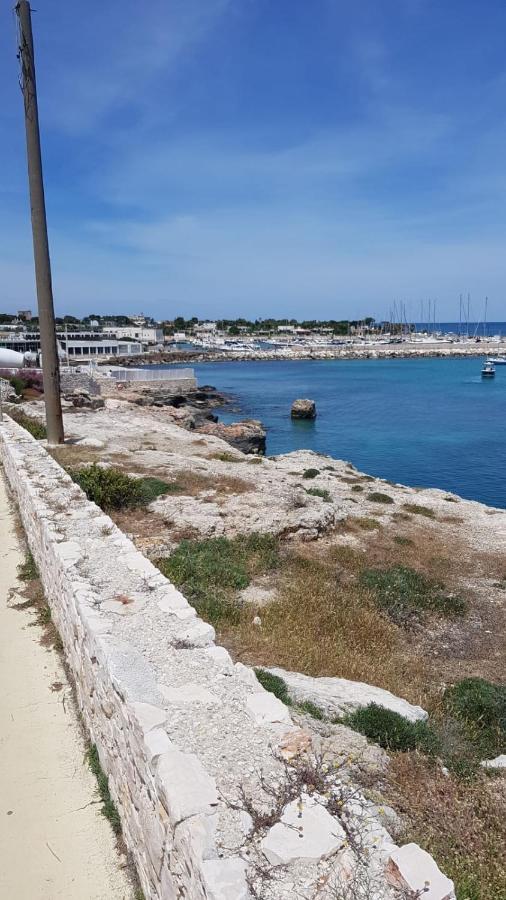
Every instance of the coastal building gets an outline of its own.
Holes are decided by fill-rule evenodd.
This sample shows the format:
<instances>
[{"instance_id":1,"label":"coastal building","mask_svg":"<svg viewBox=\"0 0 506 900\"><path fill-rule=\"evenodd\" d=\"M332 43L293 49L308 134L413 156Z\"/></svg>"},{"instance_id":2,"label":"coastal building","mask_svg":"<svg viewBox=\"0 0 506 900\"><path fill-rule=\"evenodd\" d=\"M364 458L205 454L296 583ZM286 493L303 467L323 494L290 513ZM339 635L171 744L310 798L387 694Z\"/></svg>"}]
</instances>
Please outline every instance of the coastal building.
<instances>
[{"instance_id":1,"label":"coastal building","mask_svg":"<svg viewBox=\"0 0 506 900\"><path fill-rule=\"evenodd\" d=\"M208 321L195 325L195 332L200 333L211 333L216 332L217 328L217 323L213 321Z\"/></svg>"},{"instance_id":2,"label":"coastal building","mask_svg":"<svg viewBox=\"0 0 506 900\"><path fill-rule=\"evenodd\" d=\"M126 339L122 340L111 337L104 338L102 334L93 332L67 332L57 332L57 340L63 357L85 359L100 357L106 358L110 357L140 355L144 352L141 342ZM37 353L40 349L40 333L34 332L0 335L0 346L9 349L22 353L30 351Z\"/></svg>"},{"instance_id":3,"label":"coastal building","mask_svg":"<svg viewBox=\"0 0 506 900\"><path fill-rule=\"evenodd\" d=\"M134 325L130 326L122 326L105 329L103 329L103 333L106 333L119 339L128 339L138 341L143 344L150 345L162 344L164 339L163 329L153 326L143 326Z\"/></svg>"},{"instance_id":4,"label":"coastal building","mask_svg":"<svg viewBox=\"0 0 506 900\"><path fill-rule=\"evenodd\" d=\"M19 310L17 314L18 319L22 321L27 321L25 322L31 321L32 317L32 313L31 310Z\"/></svg>"}]
</instances>

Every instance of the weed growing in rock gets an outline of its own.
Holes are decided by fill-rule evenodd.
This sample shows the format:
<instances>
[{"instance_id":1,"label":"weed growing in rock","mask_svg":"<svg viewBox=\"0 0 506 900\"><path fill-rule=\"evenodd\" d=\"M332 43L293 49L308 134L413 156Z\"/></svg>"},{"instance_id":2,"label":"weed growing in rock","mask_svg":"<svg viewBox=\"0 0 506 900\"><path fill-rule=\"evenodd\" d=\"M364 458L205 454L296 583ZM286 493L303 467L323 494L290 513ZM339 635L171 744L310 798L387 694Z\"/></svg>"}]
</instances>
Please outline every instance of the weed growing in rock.
<instances>
[{"instance_id":1,"label":"weed growing in rock","mask_svg":"<svg viewBox=\"0 0 506 900\"><path fill-rule=\"evenodd\" d=\"M352 492L363 492L364 488L363 485L359 484L353 484L351 488Z\"/></svg>"},{"instance_id":2,"label":"weed growing in rock","mask_svg":"<svg viewBox=\"0 0 506 900\"><path fill-rule=\"evenodd\" d=\"M266 690L272 693L286 705L291 705L292 702L288 692L288 688L284 679L262 668L255 668L254 670L258 680Z\"/></svg>"},{"instance_id":3,"label":"weed growing in rock","mask_svg":"<svg viewBox=\"0 0 506 900\"><path fill-rule=\"evenodd\" d=\"M325 489L314 488L305 489L305 492L310 495L318 497L324 500L324 502L331 502L331 497L329 491Z\"/></svg>"},{"instance_id":4,"label":"weed growing in rock","mask_svg":"<svg viewBox=\"0 0 506 900\"><path fill-rule=\"evenodd\" d=\"M313 479L316 477L320 474L319 470L315 468L308 468L303 472L302 477L305 479Z\"/></svg>"},{"instance_id":5,"label":"weed growing in rock","mask_svg":"<svg viewBox=\"0 0 506 900\"><path fill-rule=\"evenodd\" d=\"M395 535L393 539L395 543L401 546L413 546L414 542L412 539L405 536L399 535Z\"/></svg>"},{"instance_id":6,"label":"weed growing in rock","mask_svg":"<svg viewBox=\"0 0 506 900\"><path fill-rule=\"evenodd\" d=\"M116 834L121 833L121 823L119 813L111 797L109 789L108 778L101 766L97 748L94 743L89 749L86 754L89 767L91 771L97 780L98 791L102 802L102 814L107 818Z\"/></svg>"},{"instance_id":7,"label":"weed growing in rock","mask_svg":"<svg viewBox=\"0 0 506 900\"><path fill-rule=\"evenodd\" d=\"M30 549L26 554L24 562L20 563L17 567L18 577L24 581L30 581L38 578L39 576L38 570Z\"/></svg>"},{"instance_id":8,"label":"weed growing in rock","mask_svg":"<svg viewBox=\"0 0 506 900\"><path fill-rule=\"evenodd\" d=\"M317 705L311 701L307 700L297 704L297 709L304 713L305 713L320 721L324 721L328 718L324 711Z\"/></svg>"},{"instance_id":9,"label":"weed growing in rock","mask_svg":"<svg viewBox=\"0 0 506 900\"><path fill-rule=\"evenodd\" d=\"M217 452L212 455L208 458L220 461L232 463L239 463L243 462L243 458L237 457L230 453L225 451L226 452Z\"/></svg>"},{"instance_id":10,"label":"weed growing in rock","mask_svg":"<svg viewBox=\"0 0 506 900\"><path fill-rule=\"evenodd\" d=\"M440 747L438 739L435 733L425 721L412 722L395 712L372 703L366 707L362 707L344 717L342 722L365 736L387 750L404 752L417 749L432 755L438 752Z\"/></svg>"},{"instance_id":11,"label":"weed growing in rock","mask_svg":"<svg viewBox=\"0 0 506 900\"><path fill-rule=\"evenodd\" d=\"M372 502L386 504L392 504L395 502L391 496L381 492L373 491L368 494L367 499Z\"/></svg>"},{"instance_id":12,"label":"weed growing in rock","mask_svg":"<svg viewBox=\"0 0 506 900\"><path fill-rule=\"evenodd\" d=\"M96 464L68 470L72 478L84 491L89 499L94 502L104 510L117 509L147 505L159 496L171 491L171 485L155 477L134 478L116 468L104 468Z\"/></svg>"},{"instance_id":13,"label":"weed growing in rock","mask_svg":"<svg viewBox=\"0 0 506 900\"><path fill-rule=\"evenodd\" d=\"M407 626L417 620L426 612L434 612L448 616L456 616L463 615L466 609L465 601L461 597L445 591L441 583L425 576L410 567L397 565L386 569L365 569L360 575L360 582L362 586L371 591L379 607L397 624Z\"/></svg>"},{"instance_id":14,"label":"weed growing in rock","mask_svg":"<svg viewBox=\"0 0 506 900\"><path fill-rule=\"evenodd\" d=\"M201 616L214 624L227 623L236 624L240 621L240 608L234 597L235 592L248 586L252 577L276 568L279 562L277 539L271 535L265 534L238 535L235 539L220 537L202 541L192 540L183 540L175 552L168 558L160 559L156 563L165 576L183 588Z\"/></svg>"},{"instance_id":15,"label":"weed growing in rock","mask_svg":"<svg viewBox=\"0 0 506 900\"><path fill-rule=\"evenodd\" d=\"M47 431L45 425L28 416L21 409L10 409L7 414L16 422L31 434L35 439L39 440L47 438Z\"/></svg>"},{"instance_id":16,"label":"weed growing in rock","mask_svg":"<svg viewBox=\"0 0 506 900\"><path fill-rule=\"evenodd\" d=\"M404 509L413 514L420 515L425 517L434 519L435 515L434 511L430 508L422 505L416 504L406 503L404 505Z\"/></svg>"}]
</instances>

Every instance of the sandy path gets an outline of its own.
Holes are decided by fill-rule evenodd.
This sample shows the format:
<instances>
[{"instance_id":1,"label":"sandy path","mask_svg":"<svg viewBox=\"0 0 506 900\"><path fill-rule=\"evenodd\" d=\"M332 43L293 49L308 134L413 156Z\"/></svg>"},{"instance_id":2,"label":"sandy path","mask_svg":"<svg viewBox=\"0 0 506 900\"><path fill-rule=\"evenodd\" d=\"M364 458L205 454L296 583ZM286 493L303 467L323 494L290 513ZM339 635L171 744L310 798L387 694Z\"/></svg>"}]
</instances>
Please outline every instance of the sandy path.
<instances>
[{"instance_id":1,"label":"sandy path","mask_svg":"<svg viewBox=\"0 0 506 900\"><path fill-rule=\"evenodd\" d=\"M39 646L40 629L30 625L34 613L9 608L9 592L19 587L15 566L24 559L15 534L13 513L6 494L4 476L0 470L0 844L1 850L0 897L24 900L133 900L134 893L122 860L116 850L113 834L96 801L96 783L84 762L84 744L70 696L70 689L57 654ZM58 691L50 689L56 682L64 686Z\"/></svg>"}]
</instances>

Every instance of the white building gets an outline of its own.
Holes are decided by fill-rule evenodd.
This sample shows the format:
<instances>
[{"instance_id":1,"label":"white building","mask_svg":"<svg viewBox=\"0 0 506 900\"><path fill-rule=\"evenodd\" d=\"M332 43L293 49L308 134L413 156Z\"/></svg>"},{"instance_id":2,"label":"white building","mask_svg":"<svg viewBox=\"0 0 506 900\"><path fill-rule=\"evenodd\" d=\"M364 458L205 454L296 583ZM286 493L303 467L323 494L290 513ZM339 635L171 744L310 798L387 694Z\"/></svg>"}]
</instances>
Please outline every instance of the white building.
<instances>
[{"instance_id":1,"label":"white building","mask_svg":"<svg viewBox=\"0 0 506 900\"><path fill-rule=\"evenodd\" d=\"M204 322L195 326L195 331L200 332L207 332L205 333L215 332L217 329L217 322Z\"/></svg>"},{"instance_id":2,"label":"white building","mask_svg":"<svg viewBox=\"0 0 506 900\"><path fill-rule=\"evenodd\" d=\"M134 325L130 326L121 326L107 329L102 332L114 336L119 339L128 339L138 341L143 344L154 345L163 343L164 338L163 329L155 327Z\"/></svg>"}]
</instances>

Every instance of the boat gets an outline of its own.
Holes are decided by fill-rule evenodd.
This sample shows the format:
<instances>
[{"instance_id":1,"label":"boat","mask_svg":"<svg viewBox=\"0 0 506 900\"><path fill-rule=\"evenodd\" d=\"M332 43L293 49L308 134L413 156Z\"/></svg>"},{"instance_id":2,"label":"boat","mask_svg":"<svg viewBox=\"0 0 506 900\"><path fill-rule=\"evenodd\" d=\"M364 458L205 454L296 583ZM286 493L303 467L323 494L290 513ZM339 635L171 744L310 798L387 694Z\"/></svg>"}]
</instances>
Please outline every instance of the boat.
<instances>
[{"instance_id":1,"label":"boat","mask_svg":"<svg viewBox=\"0 0 506 900\"><path fill-rule=\"evenodd\" d=\"M495 366L496 365L506 365L506 357L499 357L495 358L492 358L488 361L491 363Z\"/></svg>"},{"instance_id":2,"label":"boat","mask_svg":"<svg viewBox=\"0 0 506 900\"><path fill-rule=\"evenodd\" d=\"M491 378L495 377L495 368L494 363L490 360L486 360L482 367L481 374L482 378Z\"/></svg>"}]
</instances>

